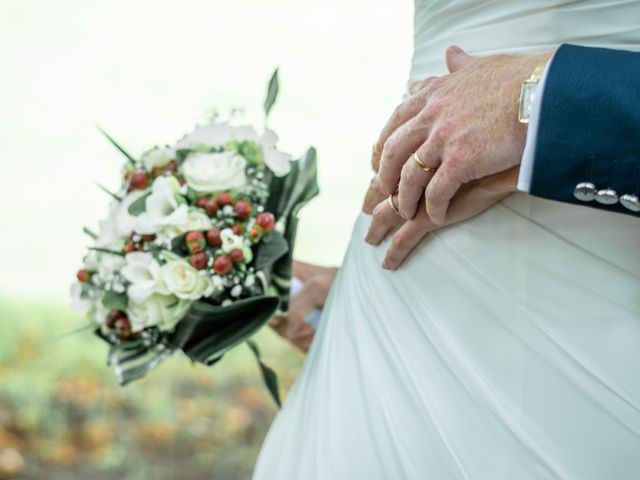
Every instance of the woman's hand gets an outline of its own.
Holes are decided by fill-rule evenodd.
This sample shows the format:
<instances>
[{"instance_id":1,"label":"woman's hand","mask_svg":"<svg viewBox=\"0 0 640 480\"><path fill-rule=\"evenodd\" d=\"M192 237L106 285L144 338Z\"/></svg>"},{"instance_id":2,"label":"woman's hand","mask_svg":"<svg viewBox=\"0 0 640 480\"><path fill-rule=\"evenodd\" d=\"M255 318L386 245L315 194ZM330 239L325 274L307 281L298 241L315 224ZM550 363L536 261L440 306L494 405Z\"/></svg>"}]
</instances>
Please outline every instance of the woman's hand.
<instances>
[{"instance_id":1,"label":"woman's hand","mask_svg":"<svg viewBox=\"0 0 640 480\"><path fill-rule=\"evenodd\" d=\"M381 191L377 177L372 182L366 196L363 208L365 212L373 215L371 225L364 240L373 245L379 245L389 233L395 230L392 241L383 263L384 268L393 270L399 267L419 242L429 233L440 228L468 219L481 213L516 190L519 171L519 166L463 185L454 197L446 214L443 224L435 224L428 217L424 202L420 202L416 215L412 220L404 221L389 205L388 198ZM397 201L395 194L393 201Z\"/></svg>"},{"instance_id":2,"label":"woman's hand","mask_svg":"<svg viewBox=\"0 0 640 480\"><path fill-rule=\"evenodd\" d=\"M286 314L276 315L269 321L269 325L281 336L303 351L307 352L313 339L315 332L314 328L305 321L306 315L314 309L323 307L338 270L337 268L322 267L301 262L294 261L293 268L293 276L301 280L304 285L301 291L290 299L289 308Z\"/></svg>"}]
</instances>

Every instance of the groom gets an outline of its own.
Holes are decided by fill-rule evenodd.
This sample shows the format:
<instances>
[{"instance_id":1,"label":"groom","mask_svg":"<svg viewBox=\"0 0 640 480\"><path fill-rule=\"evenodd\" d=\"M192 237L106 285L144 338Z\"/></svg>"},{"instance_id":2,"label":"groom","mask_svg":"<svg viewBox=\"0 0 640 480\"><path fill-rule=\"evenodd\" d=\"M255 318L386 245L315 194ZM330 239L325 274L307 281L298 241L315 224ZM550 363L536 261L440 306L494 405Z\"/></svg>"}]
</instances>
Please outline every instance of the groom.
<instances>
[{"instance_id":1,"label":"groom","mask_svg":"<svg viewBox=\"0 0 640 480\"><path fill-rule=\"evenodd\" d=\"M397 109L383 130L374 150L372 162L378 173L367 194L364 210L375 215L366 241L377 245L390 229L389 224L404 222L395 235L384 264L385 268L396 269L421 239L430 231L477 215L514 191L519 190L547 199L589 206L640 217L640 53L563 45L554 53L515 56L499 55L480 58L471 57L457 47L450 47L446 53L450 75L423 80L412 88L413 95Z\"/></svg>"}]
</instances>

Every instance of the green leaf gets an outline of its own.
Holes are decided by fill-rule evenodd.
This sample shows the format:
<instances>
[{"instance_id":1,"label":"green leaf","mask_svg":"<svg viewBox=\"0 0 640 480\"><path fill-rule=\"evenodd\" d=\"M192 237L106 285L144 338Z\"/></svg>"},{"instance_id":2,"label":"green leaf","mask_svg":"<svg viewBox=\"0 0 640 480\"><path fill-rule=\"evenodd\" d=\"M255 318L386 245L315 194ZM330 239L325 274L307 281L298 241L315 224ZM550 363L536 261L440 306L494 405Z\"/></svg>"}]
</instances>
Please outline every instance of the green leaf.
<instances>
[{"instance_id":1,"label":"green leaf","mask_svg":"<svg viewBox=\"0 0 640 480\"><path fill-rule=\"evenodd\" d=\"M100 247L88 247L89 250L96 251L102 253L112 254L114 255L121 256L125 256L125 253L123 252L109 249Z\"/></svg>"},{"instance_id":2,"label":"green leaf","mask_svg":"<svg viewBox=\"0 0 640 480\"><path fill-rule=\"evenodd\" d=\"M133 216L137 216L141 214L146 211L146 201L147 197L151 194L151 192L147 192L129 205L128 210L129 214Z\"/></svg>"},{"instance_id":3,"label":"green leaf","mask_svg":"<svg viewBox=\"0 0 640 480\"><path fill-rule=\"evenodd\" d=\"M211 365L217 362L227 351L246 340L264 325L272 316L278 308L279 300L276 296L256 296L237 301L227 306L216 306L201 300L194 303L183 319L178 324L174 332L168 339L173 347L182 349L192 360Z\"/></svg>"},{"instance_id":4,"label":"green leaf","mask_svg":"<svg viewBox=\"0 0 640 480\"><path fill-rule=\"evenodd\" d=\"M279 259L286 255L289 250L289 247L282 234L276 231L271 231L263 237L256 247L254 258L254 268L259 271L269 267Z\"/></svg>"},{"instance_id":5,"label":"green leaf","mask_svg":"<svg viewBox=\"0 0 640 480\"><path fill-rule=\"evenodd\" d=\"M277 375L274 370L264 363L261 357L257 344L252 340L245 341L253 353L259 365L264 382L268 389L278 408L281 408L281 401L279 393L279 388Z\"/></svg>"},{"instance_id":6,"label":"green leaf","mask_svg":"<svg viewBox=\"0 0 640 480\"><path fill-rule=\"evenodd\" d=\"M99 126L97 126L98 129L109 141L113 145L126 157L131 164L135 164L135 160L133 156L132 156L119 144L105 131Z\"/></svg>"},{"instance_id":7,"label":"green leaf","mask_svg":"<svg viewBox=\"0 0 640 480\"><path fill-rule=\"evenodd\" d=\"M84 233L95 241L98 237L98 235L87 227L83 227L83 233Z\"/></svg>"},{"instance_id":8,"label":"green leaf","mask_svg":"<svg viewBox=\"0 0 640 480\"><path fill-rule=\"evenodd\" d=\"M269 82L267 90L267 94L264 103L265 118L268 118L270 112L277 98L279 89L278 72L278 68L276 68L273 73Z\"/></svg>"},{"instance_id":9,"label":"green leaf","mask_svg":"<svg viewBox=\"0 0 640 480\"><path fill-rule=\"evenodd\" d=\"M187 187L187 197L191 204L195 204L198 198L198 194L193 188L189 187Z\"/></svg>"},{"instance_id":10,"label":"green leaf","mask_svg":"<svg viewBox=\"0 0 640 480\"><path fill-rule=\"evenodd\" d=\"M109 190L105 187L99 183L96 183L97 186L106 193L116 200L116 201L121 202L122 200L122 198L117 195Z\"/></svg>"},{"instance_id":11,"label":"green leaf","mask_svg":"<svg viewBox=\"0 0 640 480\"><path fill-rule=\"evenodd\" d=\"M105 307L109 309L126 310L128 302L126 294L122 293L118 293L111 291L105 291L102 297L102 302Z\"/></svg>"}]
</instances>

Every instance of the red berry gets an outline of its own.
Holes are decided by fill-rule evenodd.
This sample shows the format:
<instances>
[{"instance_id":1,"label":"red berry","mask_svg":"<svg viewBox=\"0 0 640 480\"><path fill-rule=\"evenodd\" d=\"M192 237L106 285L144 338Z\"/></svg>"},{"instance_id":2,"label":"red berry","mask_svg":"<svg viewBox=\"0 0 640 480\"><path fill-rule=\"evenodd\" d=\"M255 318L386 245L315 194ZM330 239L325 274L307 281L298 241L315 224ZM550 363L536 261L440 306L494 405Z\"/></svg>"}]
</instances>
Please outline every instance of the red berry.
<instances>
[{"instance_id":1,"label":"red berry","mask_svg":"<svg viewBox=\"0 0 640 480\"><path fill-rule=\"evenodd\" d=\"M200 208L205 209L206 207L206 203L210 200L205 197L199 197L196 201L196 206Z\"/></svg>"},{"instance_id":2,"label":"red berry","mask_svg":"<svg viewBox=\"0 0 640 480\"><path fill-rule=\"evenodd\" d=\"M275 219L274 215L270 212L264 212L259 214L256 218L256 223L266 231L268 232L274 229L275 223Z\"/></svg>"},{"instance_id":3,"label":"red berry","mask_svg":"<svg viewBox=\"0 0 640 480\"><path fill-rule=\"evenodd\" d=\"M234 224L231 228L234 234L238 235L242 235L243 231L244 233L244 229L241 225L235 224Z\"/></svg>"},{"instance_id":4,"label":"red berry","mask_svg":"<svg viewBox=\"0 0 640 480\"><path fill-rule=\"evenodd\" d=\"M155 240L156 239L156 235L154 234L147 234L145 235L140 235L141 241L147 242L151 242Z\"/></svg>"},{"instance_id":5,"label":"red berry","mask_svg":"<svg viewBox=\"0 0 640 480\"><path fill-rule=\"evenodd\" d=\"M254 226L249 232L249 236L254 240L255 240L259 239L262 233L262 231L261 227L257 226Z\"/></svg>"},{"instance_id":6,"label":"red berry","mask_svg":"<svg viewBox=\"0 0 640 480\"><path fill-rule=\"evenodd\" d=\"M205 241L204 236L201 231L191 231L186 234L185 238L185 242L188 248L191 253L196 253L200 252L204 249L205 245Z\"/></svg>"},{"instance_id":7,"label":"red berry","mask_svg":"<svg viewBox=\"0 0 640 480\"><path fill-rule=\"evenodd\" d=\"M119 331L121 338L126 338L130 336L131 332L131 325L130 321L127 316L119 317L115 322L115 328Z\"/></svg>"},{"instance_id":8,"label":"red berry","mask_svg":"<svg viewBox=\"0 0 640 480\"><path fill-rule=\"evenodd\" d=\"M234 209L236 216L241 220L246 220L250 216L251 212L251 206L249 202L241 200L235 204Z\"/></svg>"},{"instance_id":9,"label":"red berry","mask_svg":"<svg viewBox=\"0 0 640 480\"><path fill-rule=\"evenodd\" d=\"M235 249L230 252L230 255L233 262L237 263L241 262L244 258L243 250L239 249Z\"/></svg>"},{"instance_id":10,"label":"red berry","mask_svg":"<svg viewBox=\"0 0 640 480\"><path fill-rule=\"evenodd\" d=\"M172 174L177 172L178 168L177 163L175 160L172 160L164 167L164 171L172 173Z\"/></svg>"},{"instance_id":11,"label":"red berry","mask_svg":"<svg viewBox=\"0 0 640 480\"><path fill-rule=\"evenodd\" d=\"M204 208L209 216L214 216L218 211L219 207L218 203L214 200L208 200L206 203Z\"/></svg>"},{"instance_id":12,"label":"red berry","mask_svg":"<svg viewBox=\"0 0 640 480\"><path fill-rule=\"evenodd\" d=\"M140 245L131 241L127 243L124 248L125 253L129 253L139 251L141 250Z\"/></svg>"},{"instance_id":13,"label":"red berry","mask_svg":"<svg viewBox=\"0 0 640 480\"><path fill-rule=\"evenodd\" d=\"M122 318L126 318L126 314L124 311L120 310L111 310L107 316L106 320L106 324L108 328L115 328L116 326L116 321Z\"/></svg>"},{"instance_id":14,"label":"red berry","mask_svg":"<svg viewBox=\"0 0 640 480\"><path fill-rule=\"evenodd\" d=\"M187 183L186 179L182 178L179 178L178 181L181 186L183 186Z\"/></svg>"},{"instance_id":15,"label":"red berry","mask_svg":"<svg viewBox=\"0 0 640 480\"><path fill-rule=\"evenodd\" d=\"M223 206L229 205L233 203L233 199L230 194L224 192L219 194L217 198L217 202L220 207L225 207Z\"/></svg>"},{"instance_id":16,"label":"red berry","mask_svg":"<svg viewBox=\"0 0 640 480\"><path fill-rule=\"evenodd\" d=\"M211 246L218 247L222 245L222 243L220 235L220 228L216 227L214 227L207 232L207 241Z\"/></svg>"},{"instance_id":17,"label":"red berry","mask_svg":"<svg viewBox=\"0 0 640 480\"><path fill-rule=\"evenodd\" d=\"M227 256L220 256L216 257L214 261L213 268L216 273L220 275L226 275L232 268L232 263Z\"/></svg>"},{"instance_id":18,"label":"red berry","mask_svg":"<svg viewBox=\"0 0 640 480\"><path fill-rule=\"evenodd\" d=\"M162 169L161 167L153 166L151 170L151 176L155 178L156 177L162 173Z\"/></svg>"},{"instance_id":19,"label":"red berry","mask_svg":"<svg viewBox=\"0 0 640 480\"><path fill-rule=\"evenodd\" d=\"M135 190L142 190L148 187L148 178L146 174L142 172L136 172L131 175L130 180L130 189Z\"/></svg>"},{"instance_id":20,"label":"red berry","mask_svg":"<svg viewBox=\"0 0 640 480\"><path fill-rule=\"evenodd\" d=\"M125 178L128 182L130 180L132 176L135 172L131 171L127 171L125 174Z\"/></svg>"},{"instance_id":21,"label":"red berry","mask_svg":"<svg viewBox=\"0 0 640 480\"><path fill-rule=\"evenodd\" d=\"M89 271L85 270L81 270L77 272L77 278L79 282L83 283L87 283L91 277L91 273Z\"/></svg>"},{"instance_id":22,"label":"red berry","mask_svg":"<svg viewBox=\"0 0 640 480\"><path fill-rule=\"evenodd\" d=\"M193 254L190 258L190 262L191 264L194 268L199 270L205 268L207 263L208 257L206 253L202 252L200 252Z\"/></svg>"}]
</instances>

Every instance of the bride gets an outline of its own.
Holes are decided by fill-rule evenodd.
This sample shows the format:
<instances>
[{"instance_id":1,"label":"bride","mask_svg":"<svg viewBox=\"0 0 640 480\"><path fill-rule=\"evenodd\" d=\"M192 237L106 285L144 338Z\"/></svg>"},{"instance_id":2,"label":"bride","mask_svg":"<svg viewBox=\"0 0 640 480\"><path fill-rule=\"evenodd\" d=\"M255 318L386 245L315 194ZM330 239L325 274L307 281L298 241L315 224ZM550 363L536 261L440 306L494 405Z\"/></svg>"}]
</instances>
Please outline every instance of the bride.
<instances>
[{"instance_id":1,"label":"bride","mask_svg":"<svg viewBox=\"0 0 640 480\"><path fill-rule=\"evenodd\" d=\"M375 247L364 242L371 218L364 214L357 220L348 252L333 284L306 362L265 440L254 473L254 480L333 479L637 479L640 474L640 260L638 253L640 223L635 218L514 193L483 214L427 235L400 269L392 271L381 268L390 239ZM441 54L451 43L462 45L476 56L502 52L550 51L563 42L626 49L640 49L640 2L615 0L555 1L415 0L415 48L410 81L446 73Z\"/></svg>"}]
</instances>

